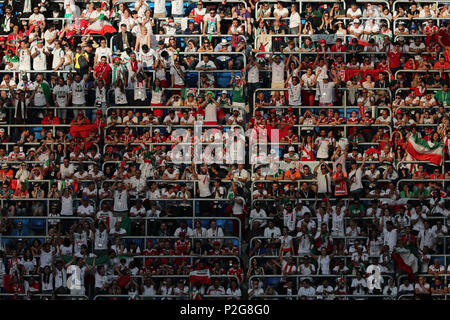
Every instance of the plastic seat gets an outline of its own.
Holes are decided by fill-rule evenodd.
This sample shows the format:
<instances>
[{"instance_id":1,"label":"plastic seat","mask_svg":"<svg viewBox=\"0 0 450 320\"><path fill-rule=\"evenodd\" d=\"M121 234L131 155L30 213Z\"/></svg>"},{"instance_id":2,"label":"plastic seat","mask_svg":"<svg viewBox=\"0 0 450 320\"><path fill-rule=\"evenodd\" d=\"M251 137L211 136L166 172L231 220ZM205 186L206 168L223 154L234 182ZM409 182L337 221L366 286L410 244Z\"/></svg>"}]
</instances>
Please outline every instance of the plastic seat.
<instances>
[{"instance_id":1,"label":"plastic seat","mask_svg":"<svg viewBox=\"0 0 450 320\"><path fill-rule=\"evenodd\" d=\"M222 228L222 230L225 230L225 224L227 220L219 219L221 220L216 220L217 226L218 227Z\"/></svg>"},{"instance_id":2,"label":"plastic seat","mask_svg":"<svg viewBox=\"0 0 450 320\"><path fill-rule=\"evenodd\" d=\"M267 279L267 285L270 286L277 287L279 284L281 280L281 278L279 277L270 277L268 278Z\"/></svg>"},{"instance_id":3,"label":"plastic seat","mask_svg":"<svg viewBox=\"0 0 450 320\"><path fill-rule=\"evenodd\" d=\"M33 219L31 222L31 229L34 231L44 231L46 226L46 224L45 219Z\"/></svg>"},{"instance_id":4,"label":"plastic seat","mask_svg":"<svg viewBox=\"0 0 450 320\"><path fill-rule=\"evenodd\" d=\"M198 81L198 73L196 72L186 72L186 76L185 78L187 86L188 87L197 87Z\"/></svg>"},{"instance_id":5,"label":"plastic seat","mask_svg":"<svg viewBox=\"0 0 450 320\"><path fill-rule=\"evenodd\" d=\"M221 73L217 73L216 81L217 85L217 87L221 88L225 88L229 87L229 83L231 78L231 72L219 72Z\"/></svg>"}]
</instances>

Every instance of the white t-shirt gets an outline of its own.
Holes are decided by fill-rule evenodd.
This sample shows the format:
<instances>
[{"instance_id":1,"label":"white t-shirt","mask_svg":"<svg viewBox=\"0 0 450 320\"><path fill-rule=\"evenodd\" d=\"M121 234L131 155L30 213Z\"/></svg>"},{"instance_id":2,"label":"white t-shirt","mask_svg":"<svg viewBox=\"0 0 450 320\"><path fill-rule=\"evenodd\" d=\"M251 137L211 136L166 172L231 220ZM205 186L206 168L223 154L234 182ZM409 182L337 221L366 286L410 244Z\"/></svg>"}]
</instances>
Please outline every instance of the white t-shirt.
<instances>
[{"instance_id":1,"label":"white t-shirt","mask_svg":"<svg viewBox=\"0 0 450 320\"><path fill-rule=\"evenodd\" d=\"M46 51L45 47L39 48L36 46L31 49L31 53L32 55L36 53L37 52L39 52L39 54L33 58L33 69L35 70L42 71L47 69L47 63L46 65L47 59L47 58L44 52L46 52Z\"/></svg>"},{"instance_id":2,"label":"white t-shirt","mask_svg":"<svg viewBox=\"0 0 450 320\"><path fill-rule=\"evenodd\" d=\"M284 84L284 66L285 66L283 62L280 62L280 64L277 64L274 62L273 61L271 66L272 68L272 82L278 83L283 82Z\"/></svg>"},{"instance_id":3,"label":"white t-shirt","mask_svg":"<svg viewBox=\"0 0 450 320\"><path fill-rule=\"evenodd\" d=\"M170 74L173 75L174 75L174 84L177 85L183 85L185 84L183 79L180 75L178 70L174 69L176 68L172 66L170 70ZM179 68L181 69L184 74L186 71L184 66L180 66Z\"/></svg>"},{"instance_id":4,"label":"white t-shirt","mask_svg":"<svg viewBox=\"0 0 450 320\"><path fill-rule=\"evenodd\" d=\"M200 193L200 197L208 197L211 195L210 184L210 178L209 174L205 175L201 174L198 175L199 182L198 184Z\"/></svg>"},{"instance_id":5,"label":"white t-shirt","mask_svg":"<svg viewBox=\"0 0 450 320\"><path fill-rule=\"evenodd\" d=\"M274 16L277 15L281 17L284 15L288 14L289 13L288 9L283 7L282 9L275 8L273 12Z\"/></svg>"},{"instance_id":6,"label":"white t-shirt","mask_svg":"<svg viewBox=\"0 0 450 320\"><path fill-rule=\"evenodd\" d=\"M215 104L213 103L207 103L205 109L205 119L203 120L210 122L217 122L217 108Z\"/></svg>"},{"instance_id":7,"label":"white t-shirt","mask_svg":"<svg viewBox=\"0 0 450 320\"><path fill-rule=\"evenodd\" d=\"M67 101L68 97L68 93L70 92L70 89L68 85L62 85L64 86L56 85L53 89L53 95L54 93L56 97L56 101L58 104L58 106L62 107L66 106Z\"/></svg>"},{"instance_id":8,"label":"white t-shirt","mask_svg":"<svg viewBox=\"0 0 450 320\"><path fill-rule=\"evenodd\" d=\"M126 190L122 190L122 192L120 192L117 190L115 190L114 193L114 211L127 211L128 209L128 195Z\"/></svg>"},{"instance_id":9,"label":"white t-shirt","mask_svg":"<svg viewBox=\"0 0 450 320\"><path fill-rule=\"evenodd\" d=\"M72 92L72 103L75 104L81 105L86 103L85 96L85 84L84 80L81 80L79 83L75 81L73 82L71 86Z\"/></svg>"},{"instance_id":10,"label":"white t-shirt","mask_svg":"<svg viewBox=\"0 0 450 320\"><path fill-rule=\"evenodd\" d=\"M301 23L301 18L298 12L297 12L293 14L292 13L289 19L289 28L292 28L299 27L300 21Z\"/></svg>"},{"instance_id":11,"label":"white t-shirt","mask_svg":"<svg viewBox=\"0 0 450 320\"><path fill-rule=\"evenodd\" d=\"M96 63L100 61L102 56L105 56L109 62L110 59L111 54L112 55L111 49L109 47L101 48L103 47L98 47L95 52L95 53L97 56L97 60L94 62Z\"/></svg>"},{"instance_id":12,"label":"white t-shirt","mask_svg":"<svg viewBox=\"0 0 450 320\"><path fill-rule=\"evenodd\" d=\"M346 13L346 15L348 15L353 18L360 16L362 16L362 14L361 9L357 8L356 11L353 11L352 8L349 8Z\"/></svg>"},{"instance_id":13,"label":"white t-shirt","mask_svg":"<svg viewBox=\"0 0 450 320\"><path fill-rule=\"evenodd\" d=\"M317 138L316 139L315 144L319 146L317 153L317 158L323 158L321 159L328 158L328 155L329 147L331 143L330 138L326 137L319 137Z\"/></svg>"},{"instance_id":14,"label":"white t-shirt","mask_svg":"<svg viewBox=\"0 0 450 320\"><path fill-rule=\"evenodd\" d=\"M47 48L54 48L55 46L55 40L53 43L49 44L47 41L51 40L58 32L56 29L52 31L48 30L45 31L44 36L45 44L43 45Z\"/></svg>"},{"instance_id":15,"label":"white t-shirt","mask_svg":"<svg viewBox=\"0 0 450 320\"><path fill-rule=\"evenodd\" d=\"M183 14L183 10L184 2L183 0L172 0L171 3L171 14L174 15L181 15Z\"/></svg>"},{"instance_id":16,"label":"white t-shirt","mask_svg":"<svg viewBox=\"0 0 450 320\"><path fill-rule=\"evenodd\" d=\"M19 63L19 70L30 70L31 68L31 56L32 55L28 54L28 51L23 49L19 49L18 51ZM31 54L31 49L30 52Z\"/></svg>"},{"instance_id":17,"label":"white t-shirt","mask_svg":"<svg viewBox=\"0 0 450 320\"><path fill-rule=\"evenodd\" d=\"M86 207L83 205L78 206L77 211L77 213L81 215L82 216L93 216L94 211L94 207L93 209L92 205L88 204L88 206Z\"/></svg>"},{"instance_id":18,"label":"white t-shirt","mask_svg":"<svg viewBox=\"0 0 450 320\"><path fill-rule=\"evenodd\" d=\"M166 10L165 9L165 0L154 0L154 14L165 14Z\"/></svg>"}]
</instances>

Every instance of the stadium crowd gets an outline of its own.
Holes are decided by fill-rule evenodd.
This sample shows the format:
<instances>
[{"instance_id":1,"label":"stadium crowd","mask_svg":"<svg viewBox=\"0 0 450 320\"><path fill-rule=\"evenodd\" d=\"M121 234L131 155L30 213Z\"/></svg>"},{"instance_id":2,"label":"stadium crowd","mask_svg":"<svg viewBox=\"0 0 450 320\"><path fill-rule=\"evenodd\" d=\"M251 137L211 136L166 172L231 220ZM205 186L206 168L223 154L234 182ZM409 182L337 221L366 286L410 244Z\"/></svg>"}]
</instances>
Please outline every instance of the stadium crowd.
<instances>
[{"instance_id":1,"label":"stadium crowd","mask_svg":"<svg viewBox=\"0 0 450 320\"><path fill-rule=\"evenodd\" d=\"M450 10L446 1L379 1L375 2L238 0L208 1L165 0L143 1L5 0L0 5L0 181L0 298L5 299L322 299L326 300L399 299L447 299L450 293L448 180L450 176L449 77L450 53Z\"/></svg>"}]
</instances>

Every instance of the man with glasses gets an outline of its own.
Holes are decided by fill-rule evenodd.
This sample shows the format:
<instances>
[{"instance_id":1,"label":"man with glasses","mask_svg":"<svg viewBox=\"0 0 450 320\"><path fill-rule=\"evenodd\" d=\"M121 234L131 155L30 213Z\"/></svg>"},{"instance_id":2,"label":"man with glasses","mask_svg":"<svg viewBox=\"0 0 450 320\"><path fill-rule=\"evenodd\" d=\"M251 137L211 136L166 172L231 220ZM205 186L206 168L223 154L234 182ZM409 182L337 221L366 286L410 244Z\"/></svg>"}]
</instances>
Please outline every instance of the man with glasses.
<instances>
[{"instance_id":1,"label":"man with glasses","mask_svg":"<svg viewBox=\"0 0 450 320\"><path fill-rule=\"evenodd\" d=\"M203 2L198 0L197 7L193 9L190 13L189 17L193 19L195 19L194 20L196 24L200 24L203 20L203 19L206 14L207 9L205 7L204 9Z\"/></svg>"},{"instance_id":2,"label":"man with glasses","mask_svg":"<svg viewBox=\"0 0 450 320\"><path fill-rule=\"evenodd\" d=\"M4 14L0 19L0 30L2 34L8 34L13 30L13 26L18 24L17 20L13 15L11 6L7 5L4 10Z\"/></svg>"},{"instance_id":3,"label":"man with glasses","mask_svg":"<svg viewBox=\"0 0 450 320\"><path fill-rule=\"evenodd\" d=\"M103 56L107 57L107 61L108 63L112 63L112 52L110 48L106 46L106 39L102 39L100 43L100 47L97 48L95 53L94 64L96 64L100 61Z\"/></svg>"},{"instance_id":4,"label":"man with glasses","mask_svg":"<svg viewBox=\"0 0 450 320\"><path fill-rule=\"evenodd\" d=\"M206 36L206 34L211 35L216 35L216 34L220 36L221 24L221 18L220 16L216 14L216 10L215 9L211 9L203 18L203 36Z\"/></svg>"}]
</instances>

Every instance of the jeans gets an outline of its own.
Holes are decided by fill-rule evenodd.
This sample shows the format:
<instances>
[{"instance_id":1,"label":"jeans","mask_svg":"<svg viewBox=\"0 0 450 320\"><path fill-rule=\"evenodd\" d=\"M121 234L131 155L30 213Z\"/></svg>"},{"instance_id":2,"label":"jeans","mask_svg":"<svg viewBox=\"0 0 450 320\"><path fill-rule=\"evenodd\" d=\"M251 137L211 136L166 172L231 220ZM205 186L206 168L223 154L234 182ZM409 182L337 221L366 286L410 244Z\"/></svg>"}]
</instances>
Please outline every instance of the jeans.
<instances>
[{"instance_id":1,"label":"jeans","mask_svg":"<svg viewBox=\"0 0 450 320\"><path fill-rule=\"evenodd\" d=\"M289 33L292 35L297 35L299 32L299 27L289 28ZM294 39L295 46L298 47L299 47L299 37L297 36L293 38ZM292 38L291 38L291 37L287 39L291 40Z\"/></svg>"}]
</instances>

